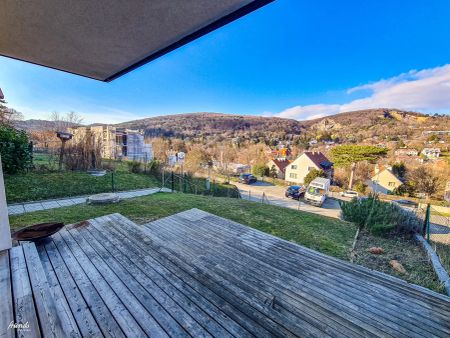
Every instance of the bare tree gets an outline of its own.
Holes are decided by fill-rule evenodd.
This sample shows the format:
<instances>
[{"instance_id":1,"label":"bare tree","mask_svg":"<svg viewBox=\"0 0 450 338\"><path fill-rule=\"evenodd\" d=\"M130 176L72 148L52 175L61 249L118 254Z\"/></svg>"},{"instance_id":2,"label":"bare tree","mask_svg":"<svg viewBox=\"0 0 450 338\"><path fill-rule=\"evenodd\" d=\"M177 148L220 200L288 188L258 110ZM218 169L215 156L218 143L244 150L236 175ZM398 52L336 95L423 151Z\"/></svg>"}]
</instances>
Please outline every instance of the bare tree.
<instances>
[{"instance_id":1,"label":"bare tree","mask_svg":"<svg viewBox=\"0 0 450 338\"><path fill-rule=\"evenodd\" d=\"M427 198L434 194L438 191L440 182L439 181L439 177L435 176L431 171L424 167L420 167L411 172L408 178L409 180L414 186L417 192L426 194Z\"/></svg>"},{"instance_id":2,"label":"bare tree","mask_svg":"<svg viewBox=\"0 0 450 338\"><path fill-rule=\"evenodd\" d=\"M73 111L63 114L55 111L50 114L50 119L53 123L53 127L54 131L67 131L68 128L76 126L82 124L83 120L83 118L77 113Z\"/></svg>"},{"instance_id":3,"label":"bare tree","mask_svg":"<svg viewBox=\"0 0 450 338\"><path fill-rule=\"evenodd\" d=\"M21 120L23 119L23 115L19 112L14 109L7 107L6 104L7 103L4 99L0 99L0 124L2 124L11 125L14 121Z\"/></svg>"}]
</instances>

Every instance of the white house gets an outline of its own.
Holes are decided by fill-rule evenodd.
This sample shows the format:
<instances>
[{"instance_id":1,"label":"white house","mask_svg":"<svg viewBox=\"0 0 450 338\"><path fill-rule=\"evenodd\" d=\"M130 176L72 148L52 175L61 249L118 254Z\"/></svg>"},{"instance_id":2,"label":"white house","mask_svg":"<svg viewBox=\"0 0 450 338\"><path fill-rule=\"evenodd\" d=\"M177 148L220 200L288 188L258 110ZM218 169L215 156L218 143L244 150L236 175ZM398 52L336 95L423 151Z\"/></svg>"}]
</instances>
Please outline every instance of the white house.
<instances>
[{"instance_id":1,"label":"white house","mask_svg":"<svg viewBox=\"0 0 450 338\"><path fill-rule=\"evenodd\" d=\"M375 192L380 193L387 194L391 192L403 184L403 182L392 172L391 167L386 168L382 170L376 165L374 176L367 182L371 189Z\"/></svg>"},{"instance_id":2,"label":"white house","mask_svg":"<svg viewBox=\"0 0 450 338\"><path fill-rule=\"evenodd\" d=\"M429 158L437 158L440 156L441 150L438 148L424 148L421 153L422 154L426 157Z\"/></svg>"},{"instance_id":3,"label":"white house","mask_svg":"<svg viewBox=\"0 0 450 338\"><path fill-rule=\"evenodd\" d=\"M327 175L329 179L332 179L333 173L333 163L329 161L323 153L319 152L305 152L286 167L285 181L296 184L303 184L306 176L312 169L323 170Z\"/></svg>"},{"instance_id":4,"label":"white house","mask_svg":"<svg viewBox=\"0 0 450 338\"><path fill-rule=\"evenodd\" d=\"M399 149L395 151L395 155L400 156L418 156L419 152L415 149L402 148L404 149Z\"/></svg>"}]
</instances>

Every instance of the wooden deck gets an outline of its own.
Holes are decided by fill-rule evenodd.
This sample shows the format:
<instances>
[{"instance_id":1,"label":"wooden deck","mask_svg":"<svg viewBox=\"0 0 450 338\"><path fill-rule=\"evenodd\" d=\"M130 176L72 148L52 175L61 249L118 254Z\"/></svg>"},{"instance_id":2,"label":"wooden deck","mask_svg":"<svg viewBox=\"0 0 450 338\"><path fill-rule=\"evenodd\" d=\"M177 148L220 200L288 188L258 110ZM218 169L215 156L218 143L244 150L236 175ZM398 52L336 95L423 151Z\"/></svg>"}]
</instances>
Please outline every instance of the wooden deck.
<instances>
[{"instance_id":1,"label":"wooden deck","mask_svg":"<svg viewBox=\"0 0 450 338\"><path fill-rule=\"evenodd\" d=\"M51 238L36 245L28 243L0 253L0 337L15 337L15 331L7 328L10 322L29 322L29 329L17 331L22 337L166 337L270 337L275 336L328 337L450 337L450 298L387 275L341 261L205 212L194 209L141 226L137 225L117 213L67 227Z\"/></svg>"}]
</instances>

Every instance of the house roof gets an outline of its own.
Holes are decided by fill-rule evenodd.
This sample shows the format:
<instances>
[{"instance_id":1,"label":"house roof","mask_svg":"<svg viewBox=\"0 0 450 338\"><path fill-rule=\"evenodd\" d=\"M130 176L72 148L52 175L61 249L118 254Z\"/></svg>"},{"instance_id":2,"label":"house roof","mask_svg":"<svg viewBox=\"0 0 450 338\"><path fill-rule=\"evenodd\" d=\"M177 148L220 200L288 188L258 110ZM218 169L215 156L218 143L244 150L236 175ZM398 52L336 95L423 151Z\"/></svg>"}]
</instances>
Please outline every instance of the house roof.
<instances>
[{"instance_id":1,"label":"house roof","mask_svg":"<svg viewBox=\"0 0 450 338\"><path fill-rule=\"evenodd\" d=\"M390 176L391 178L396 180L400 183L403 183L402 180L397 177L390 169L386 168L384 169L379 171L379 173L375 174L372 178L372 180L378 180L380 176L380 175L384 175L386 174Z\"/></svg>"},{"instance_id":2,"label":"house roof","mask_svg":"<svg viewBox=\"0 0 450 338\"><path fill-rule=\"evenodd\" d=\"M316 166L325 170L330 169L333 165L334 164L330 161L328 159L323 153L319 152L304 152L304 153Z\"/></svg>"},{"instance_id":3,"label":"house roof","mask_svg":"<svg viewBox=\"0 0 450 338\"><path fill-rule=\"evenodd\" d=\"M271 159L274 164L280 171L285 172L286 167L290 164L290 161L286 160Z\"/></svg>"},{"instance_id":4,"label":"house roof","mask_svg":"<svg viewBox=\"0 0 450 338\"><path fill-rule=\"evenodd\" d=\"M4 1L0 13L0 55L13 58L104 81L110 81L130 71L210 32L273 1L274 0L233 0L221 1L199 0L146 0L110 1L106 0L86 1L48 0L44 1L31 1L24 3L20 1Z\"/></svg>"}]
</instances>

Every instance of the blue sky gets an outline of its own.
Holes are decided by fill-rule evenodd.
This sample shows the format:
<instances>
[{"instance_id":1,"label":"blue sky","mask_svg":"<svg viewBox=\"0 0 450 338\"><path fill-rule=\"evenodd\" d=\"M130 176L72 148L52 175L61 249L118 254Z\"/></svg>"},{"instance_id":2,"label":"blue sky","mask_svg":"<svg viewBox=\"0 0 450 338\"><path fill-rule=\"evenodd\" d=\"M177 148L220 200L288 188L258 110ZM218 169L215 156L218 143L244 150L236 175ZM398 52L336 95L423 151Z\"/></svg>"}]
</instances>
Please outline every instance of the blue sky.
<instances>
[{"instance_id":1,"label":"blue sky","mask_svg":"<svg viewBox=\"0 0 450 338\"><path fill-rule=\"evenodd\" d=\"M0 84L11 107L23 112L26 118L47 118L51 111L75 111L81 114L86 122L116 122L158 115L201 111L288 117L302 120L348 110L379 107L393 107L428 112L450 113L450 13L450 0L414 1L334 1L278 0L265 7L110 83L104 83L6 58L0 58Z\"/></svg>"}]
</instances>

